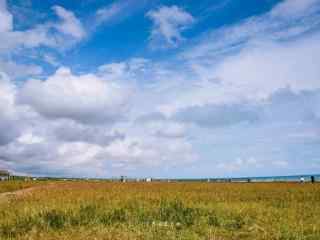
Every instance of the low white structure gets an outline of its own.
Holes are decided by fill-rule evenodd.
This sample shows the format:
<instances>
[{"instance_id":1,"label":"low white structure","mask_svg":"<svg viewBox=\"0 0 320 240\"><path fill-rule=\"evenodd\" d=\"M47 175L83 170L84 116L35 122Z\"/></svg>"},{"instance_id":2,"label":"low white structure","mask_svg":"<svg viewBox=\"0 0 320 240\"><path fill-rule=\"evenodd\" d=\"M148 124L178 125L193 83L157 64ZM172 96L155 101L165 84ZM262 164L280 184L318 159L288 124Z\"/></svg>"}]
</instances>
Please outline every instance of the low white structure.
<instances>
[{"instance_id":1,"label":"low white structure","mask_svg":"<svg viewBox=\"0 0 320 240\"><path fill-rule=\"evenodd\" d=\"M152 182L152 178L146 178L146 182Z\"/></svg>"},{"instance_id":2,"label":"low white structure","mask_svg":"<svg viewBox=\"0 0 320 240\"><path fill-rule=\"evenodd\" d=\"M8 171L4 170L0 170L0 181L3 181L11 179L10 178L10 173Z\"/></svg>"}]
</instances>

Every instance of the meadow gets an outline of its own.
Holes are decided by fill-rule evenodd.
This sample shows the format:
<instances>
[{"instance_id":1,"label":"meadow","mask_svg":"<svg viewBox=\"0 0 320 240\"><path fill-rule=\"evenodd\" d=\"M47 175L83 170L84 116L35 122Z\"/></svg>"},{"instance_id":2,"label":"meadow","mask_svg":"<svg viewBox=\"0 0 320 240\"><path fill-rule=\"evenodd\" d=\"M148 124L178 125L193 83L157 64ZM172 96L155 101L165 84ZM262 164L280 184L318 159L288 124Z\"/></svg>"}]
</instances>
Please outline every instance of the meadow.
<instances>
[{"instance_id":1,"label":"meadow","mask_svg":"<svg viewBox=\"0 0 320 240\"><path fill-rule=\"evenodd\" d=\"M42 182L34 181L24 181L18 180L20 181L1 181L0 184L0 194L14 191L28 188L42 184L40 183Z\"/></svg>"},{"instance_id":2,"label":"meadow","mask_svg":"<svg viewBox=\"0 0 320 240\"><path fill-rule=\"evenodd\" d=\"M33 183L32 190L9 195L0 201L0 239L39 239L43 240L56 239L72 240L77 239L129 239L153 239L157 240L176 239L239 240L249 239L262 240L320 240L320 184L302 183L197 183L190 182L186 183L163 183L159 182L145 183L128 183L77 181L75 182L49 182ZM3 187L4 183L0 183L0 193Z\"/></svg>"}]
</instances>

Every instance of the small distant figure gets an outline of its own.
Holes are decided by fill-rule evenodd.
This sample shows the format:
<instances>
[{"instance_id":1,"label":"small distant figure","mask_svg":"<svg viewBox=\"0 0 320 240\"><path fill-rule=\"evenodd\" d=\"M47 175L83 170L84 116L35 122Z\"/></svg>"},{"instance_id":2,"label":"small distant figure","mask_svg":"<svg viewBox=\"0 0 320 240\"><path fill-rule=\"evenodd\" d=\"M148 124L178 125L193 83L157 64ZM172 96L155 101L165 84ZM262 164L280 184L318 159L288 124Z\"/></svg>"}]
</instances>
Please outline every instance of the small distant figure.
<instances>
[{"instance_id":1,"label":"small distant figure","mask_svg":"<svg viewBox=\"0 0 320 240\"><path fill-rule=\"evenodd\" d=\"M311 183L315 183L315 177L313 176L311 176Z\"/></svg>"},{"instance_id":2,"label":"small distant figure","mask_svg":"<svg viewBox=\"0 0 320 240\"><path fill-rule=\"evenodd\" d=\"M247 182L250 183L251 181L250 177L249 179L248 177Z\"/></svg>"},{"instance_id":3,"label":"small distant figure","mask_svg":"<svg viewBox=\"0 0 320 240\"><path fill-rule=\"evenodd\" d=\"M305 182L305 178L303 177L300 178L300 183L304 183Z\"/></svg>"}]
</instances>

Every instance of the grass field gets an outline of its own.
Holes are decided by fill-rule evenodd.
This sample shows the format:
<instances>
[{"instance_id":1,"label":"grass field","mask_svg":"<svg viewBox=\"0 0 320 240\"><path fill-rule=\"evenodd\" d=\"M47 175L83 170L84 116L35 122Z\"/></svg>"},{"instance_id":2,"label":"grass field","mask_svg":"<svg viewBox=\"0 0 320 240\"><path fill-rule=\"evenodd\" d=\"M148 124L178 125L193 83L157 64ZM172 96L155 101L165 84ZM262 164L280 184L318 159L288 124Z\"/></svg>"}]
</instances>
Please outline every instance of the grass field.
<instances>
[{"instance_id":1,"label":"grass field","mask_svg":"<svg viewBox=\"0 0 320 240\"><path fill-rule=\"evenodd\" d=\"M198 239L225 240L230 239L239 240L243 239L312 240L320 240L320 184L278 183L125 183L92 182L58 182L52 183L44 182L32 186L32 191L9 196L7 201L0 201L0 239L111 239ZM5 185L0 182L0 193Z\"/></svg>"},{"instance_id":2,"label":"grass field","mask_svg":"<svg viewBox=\"0 0 320 240\"><path fill-rule=\"evenodd\" d=\"M1 182L0 183L0 193L10 192L27 188L39 185L41 184L41 182L33 181L3 181Z\"/></svg>"}]
</instances>

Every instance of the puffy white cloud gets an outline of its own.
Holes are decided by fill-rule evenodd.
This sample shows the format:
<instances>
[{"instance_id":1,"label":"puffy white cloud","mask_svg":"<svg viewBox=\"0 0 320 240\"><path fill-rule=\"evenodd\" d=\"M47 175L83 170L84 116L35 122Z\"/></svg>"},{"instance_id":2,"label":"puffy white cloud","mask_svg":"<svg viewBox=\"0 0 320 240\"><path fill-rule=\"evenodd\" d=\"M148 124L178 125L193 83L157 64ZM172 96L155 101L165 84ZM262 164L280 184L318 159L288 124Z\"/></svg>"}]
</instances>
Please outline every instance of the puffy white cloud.
<instances>
[{"instance_id":1,"label":"puffy white cloud","mask_svg":"<svg viewBox=\"0 0 320 240\"><path fill-rule=\"evenodd\" d=\"M174 118L187 122L195 123L202 127L223 127L230 126L235 124L244 123L248 123L252 124L258 121L260 117L256 106L251 106L250 104L240 103L236 105L218 105L212 104L200 106L196 106L185 108L177 112L174 116Z\"/></svg>"},{"instance_id":2,"label":"puffy white cloud","mask_svg":"<svg viewBox=\"0 0 320 240\"><path fill-rule=\"evenodd\" d=\"M37 25L31 28L22 31L14 29L12 24L13 18L12 14L6 9L6 0L1 0L0 7L0 39L1 43L0 48L0 53L5 52L7 53L13 50L27 48L25 49L35 48L43 46L54 48L66 48L83 38L85 35L85 31L79 19L71 12L59 6L52 7L53 9L61 20L59 23L48 21Z\"/></svg>"},{"instance_id":3,"label":"puffy white cloud","mask_svg":"<svg viewBox=\"0 0 320 240\"><path fill-rule=\"evenodd\" d=\"M304 1L294 0L287 0L279 3L270 11L261 15L254 16L232 25L227 25L220 28L208 32L201 37L197 44L195 44L185 51L181 53L181 57L191 60L191 59L204 60L218 60L228 54L232 54L240 49L245 48L248 42L265 40L263 41L285 41L319 29L319 0L308 0Z\"/></svg>"},{"instance_id":4,"label":"puffy white cloud","mask_svg":"<svg viewBox=\"0 0 320 240\"><path fill-rule=\"evenodd\" d=\"M163 169L166 166L174 166L184 164L191 163L197 160L197 156L194 152L191 144L185 140L172 138L168 139L163 139L163 138L148 136L150 137L129 137L122 140L115 141L105 148L105 153L109 158L114 160L117 164L121 163L122 166L126 167L128 166L136 168L139 167L154 167L161 166Z\"/></svg>"},{"instance_id":5,"label":"puffy white cloud","mask_svg":"<svg viewBox=\"0 0 320 240\"><path fill-rule=\"evenodd\" d=\"M2 34L4 32L11 31L13 27L13 17L11 13L7 10L6 0L0 0L0 33Z\"/></svg>"},{"instance_id":6,"label":"puffy white cloud","mask_svg":"<svg viewBox=\"0 0 320 240\"><path fill-rule=\"evenodd\" d=\"M180 8L176 6L167 7L169 6L163 6L156 10L149 11L146 16L150 18L153 22L153 27L150 38L154 47L160 47L156 45L161 43L164 39L167 44L172 47L176 47L183 39L181 32L190 26L195 20L191 14Z\"/></svg>"},{"instance_id":7,"label":"puffy white cloud","mask_svg":"<svg viewBox=\"0 0 320 240\"><path fill-rule=\"evenodd\" d=\"M44 141L44 138L39 136L34 135L32 132L26 132L18 138L18 142L22 143L23 144L35 144L40 143Z\"/></svg>"},{"instance_id":8,"label":"puffy white cloud","mask_svg":"<svg viewBox=\"0 0 320 240\"><path fill-rule=\"evenodd\" d=\"M60 24L56 24L55 27L61 32L65 34L73 36L75 38L82 39L85 35L85 31L80 21L74 14L74 13L67 10L60 6L55 6L51 8L55 11L55 12L61 19L62 20Z\"/></svg>"},{"instance_id":9,"label":"puffy white cloud","mask_svg":"<svg viewBox=\"0 0 320 240\"><path fill-rule=\"evenodd\" d=\"M2 116L9 116L13 115L14 111L15 98L16 90L15 85L11 83L9 77L4 73L0 72L0 98L0 112Z\"/></svg>"},{"instance_id":10,"label":"puffy white cloud","mask_svg":"<svg viewBox=\"0 0 320 240\"><path fill-rule=\"evenodd\" d=\"M248 19L240 24L224 27L207 35L194 46L165 62L153 61L141 58L102 65L95 72L75 74L65 67L60 68L53 74L43 80L31 79L14 84L4 74L0 82L0 165L18 172L48 175L89 176L144 175L156 173L163 176L165 170L178 166L186 170L192 165L193 169L200 169L197 176L205 174L265 174L266 169L277 170L279 174L284 169L291 173L295 170L307 171L304 161L309 158L313 164L319 153L319 123L320 119L318 65L320 53L316 12L310 9L316 1L290 1L293 7L288 9L289 0L282 3L269 13ZM59 7L54 7L62 22L48 22L25 31L14 31L8 27L5 33L0 35L0 40L5 39L0 49L31 48L42 46L56 46L68 36L79 40L84 37L80 24L73 13ZM182 31L194 22L194 18L179 7L161 7L146 14L155 22L151 38L160 38L175 47L183 38ZM106 22L125 10L100 10L101 21ZM14 76L19 68L12 63L2 64L2 69ZM280 16L279 8L285 9L287 5L288 16ZM56 65L56 60L43 56L48 61ZM27 74L34 74L35 68ZM201 158L197 164L192 163ZM181 172L175 171L171 176Z\"/></svg>"},{"instance_id":11,"label":"puffy white cloud","mask_svg":"<svg viewBox=\"0 0 320 240\"><path fill-rule=\"evenodd\" d=\"M167 77L161 79L157 84L157 91L153 94L172 96L168 98L162 97L162 102L158 101L158 105L156 109L169 116L190 107L200 107L208 105L229 105L249 102L258 103L268 98L281 89L289 87L293 92L297 93L310 90L316 90L320 88L318 77L320 73L317 63L319 60L320 48L318 43L320 39L320 35L317 33L288 41L266 41L250 42L242 49L226 56L220 59L210 59L210 54L206 56L207 60L194 59L187 62L189 63L183 66L183 70L171 72ZM158 89L164 86L170 86L162 91ZM172 83L174 78L176 84ZM180 80L181 76L184 80Z\"/></svg>"},{"instance_id":12,"label":"puffy white cloud","mask_svg":"<svg viewBox=\"0 0 320 240\"><path fill-rule=\"evenodd\" d=\"M11 60L1 60L0 58L0 71L4 72L7 74L11 76L11 78L25 77L37 75L41 74L43 71L43 70L40 66L32 64L27 65L25 64L19 64Z\"/></svg>"},{"instance_id":13,"label":"puffy white cloud","mask_svg":"<svg viewBox=\"0 0 320 240\"><path fill-rule=\"evenodd\" d=\"M57 47L58 45L57 41L61 40L57 35L55 39L55 37L50 35L49 30L49 26L45 24L41 25L41 24L33 28L23 31L12 31L6 32L0 35L1 44L0 48L0 52L9 52L15 49L21 49L26 48L28 49L43 46L53 47Z\"/></svg>"},{"instance_id":14,"label":"puffy white cloud","mask_svg":"<svg viewBox=\"0 0 320 240\"><path fill-rule=\"evenodd\" d=\"M184 124L176 122L164 121L155 121L157 122L153 122L149 123L149 128L151 128L153 133L154 134L160 137L169 138L180 138L185 137L186 133L186 127Z\"/></svg>"},{"instance_id":15,"label":"puffy white cloud","mask_svg":"<svg viewBox=\"0 0 320 240\"><path fill-rule=\"evenodd\" d=\"M59 61L55 58L56 57L50 54L44 54L43 56L43 60L48 63L51 64L51 65L56 67L60 65Z\"/></svg>"},{"instance_id":16,"label":"puffy white cloud","mask_svg":"<svg viewBox=\"0 0 320 240\"><path fill-rule=\"evenodd\" d=\"M55 123L51 128L51 133L54 137L60 141L69 142L79 142L90 143L103 146L107 145L116 140L120 140L126 138L124 133L111 128L110 126L83 125L83 124L74 121L66 120L55 121Z\"/></svg>"},{"instance_id":17,"label":"puffy white cloud","mask_svg":"<svg viewBox=\"0 0 320 240\"><path fill-rule=\"evenodd\" d=\"M300 40L289 43L277 44L259 43L242 51L237 55L228 58L217 67L215 72L216 76L223 84L230 85L236 85L238 89L248 96L253 96L257 98L261 98L266 97L278 90L288 86L293 90L297 92L304 90L309 90L318 89L320 86L318 79L320 71L316 64L320 51L319 43L320 35L316 35L305 40Z\"/></svg>"},{"instance_id":18,"label":"puffy white cloud","mask_svg":"<svg viewBox=\"0 0 320 240\"><path fill-rule=\"evenodd\" d=\"M20 131L19 126L16 125L16 111L15 100L16 90L15 86L11 83L9 79L5 74L0 72L0 145L6 144L18 137Z\"/></svg>"},{"instance_id":19,"label":"puffy white cloud","mask_svg":"<svg viewBox=\"0 0 320 240\"><path fill-rule=\"evenodd\" d=\"M56 72L45 81L35 80L30 80L25 83L20 93L20 101L33 107L36 111L49 118L68 118L76 120L80 122L98 122L103 123L111 122L122 117L123 113L127 110L128 99L131 93L128 89L115 82L109 81L106 79L98 77L93 74L77 75L73 75L68 68L59 68Z\"/></svg>"},{"instance_id":20,"label":"puffy white cloud","mask_svg":"<svg viewBox=\"0 0 320 240\"><path fill-rule=\"evenodd\" d=\"M271 15L275 17L290 18L295 18L303 16L312 14L316 12L320 9L320 1L318 0L302 0L304 1L298 0L285 0L281 2L271 10Z\"/></svg>"},{"instance_id":21,"label":"puffy white cloud","mask_svg":"<svg viewBox=\"0 0 320 240\"><path fill-rule=\"evenodd\" d=\"M247 168L253 168L255 169L263 167L263 163L252 157L251 157L247 159L237 158L236 160L229 162L223 162L218 164L217 167L222 170L225 171L226 171L230 174L231 174L240 170L243 170Z\"/></svg>"}]
</instances>

